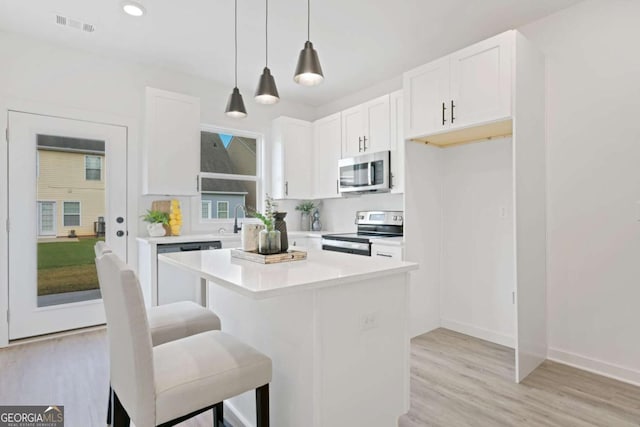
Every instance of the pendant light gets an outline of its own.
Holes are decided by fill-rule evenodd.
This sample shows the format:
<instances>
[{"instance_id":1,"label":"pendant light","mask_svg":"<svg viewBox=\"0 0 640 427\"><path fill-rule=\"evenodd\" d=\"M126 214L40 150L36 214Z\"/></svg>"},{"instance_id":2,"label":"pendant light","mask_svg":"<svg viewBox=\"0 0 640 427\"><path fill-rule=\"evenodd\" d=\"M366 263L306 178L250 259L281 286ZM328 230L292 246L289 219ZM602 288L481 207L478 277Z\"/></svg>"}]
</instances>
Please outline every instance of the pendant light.
<instances>
[{"instance_id":1,"label":"pendant light","mask_svg":"<svg viewBox=\"0 0 640 427\"><path fill-rule=\"evenodd\" d=\"M294 77L295 82L304 86L314 86L322 83L324 78L319 60L318 55L310 40L310 0L308 0L308 36L303 49L300 53Z\"/></svg>"},{"instance_id":2,"label":"pendant light","mask_svg":"<svg viewBox=\"0 0 640 427\"><path fill-rule=\"evenodd\" d=\"M237 25L238 16L237 9L237 0L235 0L235 85L231 95L230 95L225 112L227 116L234 118L243 118L247 116L246 109L241 95L237 86L237 72L238 68L237 64L238 48Z\"/></svg>"},{"instance_id":3,"label":"pendant light","mask_svg":"<svg viewBox=\"0 0 640 427\"><path fill-rule=\"evenodd\" d=\"M280 100L274 78L271 74L270 70L268 67L268 0L265 0L266 7L265 18L265 67L261 76L256 90L255 97L256 102L263 104L275 104Z\"/></svg>"}]
</instances>

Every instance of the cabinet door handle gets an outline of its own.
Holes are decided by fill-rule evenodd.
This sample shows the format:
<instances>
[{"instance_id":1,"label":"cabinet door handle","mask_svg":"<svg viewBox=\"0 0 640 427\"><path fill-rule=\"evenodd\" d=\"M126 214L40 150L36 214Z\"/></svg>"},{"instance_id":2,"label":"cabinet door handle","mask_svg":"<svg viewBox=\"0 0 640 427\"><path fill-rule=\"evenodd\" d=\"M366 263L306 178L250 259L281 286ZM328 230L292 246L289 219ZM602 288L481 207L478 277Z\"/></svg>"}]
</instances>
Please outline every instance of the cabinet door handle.
<instances>
[{"instance_id":1,"label":"cabinet door handle","mask_svg":"<svg viewBox=\"0 0 640 427\"><path fill-rule=\"evenodd\" d=\"M391 258L394 257L390 254L380 252L376 252L376 255L379 256L384 257Z\"/></svg>"},{"instance_id":2,"label":"cabinet door handle","mask_svg":"<svg viewBox=\"0 0 640 427\"><path fill-rule=\"evenodd\" d=\"M359 139L359 152L362 152L362 137L357 138Z\"/></svg>"},{"instance_id":3,"label":"cabinet door handle","mask_svg":"<svg viewBox=\"0 0 640 427\"><path fill-rule=\"evenodd\" d=\"M446 122L445 115L446 107L444 101L442 104L442 126L444 126Z\"/></svg>"},{"instance_id":4,"label":"cabinet door handle","mask_svg":"<svg viewBox=\"0 0 640 427\"><path fill-rule=\"evenodd\" d=\"M393 189L394 187L394 175L392 172L390 175L390 188Z\"/></svg>"},{"instance_id":5,"label":"cabinet door handle","mask_svg":"<svg viewBox=\"0 0 640 427\"><path fill-rule=\"evenodd\" d=\"M339 181L337 178L336 183L336 193L339 194Z\"/></svg>"},{"instance_id":6,"label":"cabinet door handle","mask_svg":"<svg viewBox=\"0 0 640 427\"><path fill-rule=\"evenodd\" d=\"M199 191L200 186L199 177L197 174L196 179L196 192L198 192L199 194L200 189Z\"/></svg>"},{"instance_id":7,"label":"cabinet door handle","mask_svg":"<svg viewBox=\"0 0 640 427\"><path fill-rule=\"evenodd\" d=\"M288 196L288 181L286 181L285 184L285 195Z\"/></svg>"},{"instance_id":8,"label":"cabinet door handle","mask_svg":"<svg viewBox=\"0 0 640 427\"><path fill-rule=\"evenodd\" d=\"M451 100L451 123L453 124L455 119L454 114L454 109L455 105L453 100Z\"/></svg>"},{"instance_id":9,"label":"cabinet door handle","mask_svg":"<svg viewBox=\"0 0 640 427\"><path fill-rule=\"evenodd\" d=\"M364 151L368 150L367 149L366 140L367 142L367 138L365 135L363 138L363 143Z\"/></svg>"}]
</instances>

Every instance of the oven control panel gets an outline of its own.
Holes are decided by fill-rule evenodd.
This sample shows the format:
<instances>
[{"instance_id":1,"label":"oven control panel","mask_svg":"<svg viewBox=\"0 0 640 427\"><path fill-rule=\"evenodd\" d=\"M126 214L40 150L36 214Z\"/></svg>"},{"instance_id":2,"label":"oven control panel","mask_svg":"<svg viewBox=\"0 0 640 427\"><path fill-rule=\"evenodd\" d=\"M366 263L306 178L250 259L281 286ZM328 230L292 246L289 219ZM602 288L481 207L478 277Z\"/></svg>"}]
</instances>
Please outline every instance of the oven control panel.
<instances>
[{"instance_id":1,"label":"oven control panel","mask_svg":"<svg viewBox=\"0 0 640 427\"><path fill-rule=\"evenodd\" d=\"M403 226L403 211L358 211L356 214L356 218L355 223L359 225L388 225Z\"/></svg>"}]
</instances>

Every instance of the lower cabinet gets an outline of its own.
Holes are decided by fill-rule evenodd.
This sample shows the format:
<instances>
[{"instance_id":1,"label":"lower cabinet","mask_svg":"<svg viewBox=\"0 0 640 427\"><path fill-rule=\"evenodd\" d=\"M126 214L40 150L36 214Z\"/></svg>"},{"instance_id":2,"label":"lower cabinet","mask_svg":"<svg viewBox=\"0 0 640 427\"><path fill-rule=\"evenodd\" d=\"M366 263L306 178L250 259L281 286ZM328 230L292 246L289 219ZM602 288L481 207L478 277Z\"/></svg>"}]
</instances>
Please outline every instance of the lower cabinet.
<instances>
[{"instance_id":1,"label":"lower cabinet","mask_svg":"<svg viewBox=\"0 0 640 427\"><path fill-rule=\"evenodd\" d=\"M289 236L289 249L298 249L302 250L306 249L313 250L321 250L321 237L319 236L316 237L304 236L299 237Z\"/></svg>"},{"instance_id":2,"label":"lower cabinet","mask_svg":"<svg viewBox=\"0 0 640 427\"><path fill-rule=\"evenodd\" d=\"M387 258L397 260L403 260L403 246L394 246L377 244L373 243L372 246L371 253L372 257L379 258Z\"/></svg>"}]
</instances>

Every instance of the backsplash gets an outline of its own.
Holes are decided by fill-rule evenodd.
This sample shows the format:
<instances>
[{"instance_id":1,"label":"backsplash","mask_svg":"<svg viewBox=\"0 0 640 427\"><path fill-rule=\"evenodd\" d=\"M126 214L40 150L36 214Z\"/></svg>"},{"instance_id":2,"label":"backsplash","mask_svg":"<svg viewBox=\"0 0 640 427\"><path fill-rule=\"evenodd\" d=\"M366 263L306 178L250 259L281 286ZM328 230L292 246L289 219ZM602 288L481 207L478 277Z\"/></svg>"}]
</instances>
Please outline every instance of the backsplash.
<instances>
[{"instance_id":1,"label":"backsplash","mask_svg":"<svg viewBox=\"0 0 640 427\"><path fill-rule=\"evenodd\" d=\"M403 194L379 193L348 197L317 200L313 201L319 206L323 231L336 232L348 232L355 231L355 212L361 210L403 210ZM141 196L139 206L139 215L143 215L151 206L152 201L175 198L180 201L183 217L182 234L211 233L217 233L224 229L224 232L231 233L233 229L233 219L214 224L194 224L192 220L192 201L189 197L153 196ZM277 200L278 211L287 212L286 222L288 230L296 231L301 229L300 224L300 212L294 209L301 202L297 200ZM138 217L139 225L139 236L147 236L146 224ZM244 218L239 222L245 222Z\"/></svg>"},{"instance_id":2,"label":"backsplash","mask_svg":"<svg viewBox=\"0 0 640 427\"><path fill-rule=\"evenodd\" d=\"M379 193L381 194L370 194L352 197L319 200L315 201L319 206L323 231L338 232L348 232L355 231L356 227L354 223L356 211L363 210L403 210L403 194ZM295 208L299 201L293 200L278 200L278 210L288 212L286 220L289 230L300 230L300 212L296 211Z\"/></svg>"}]
</instances>

